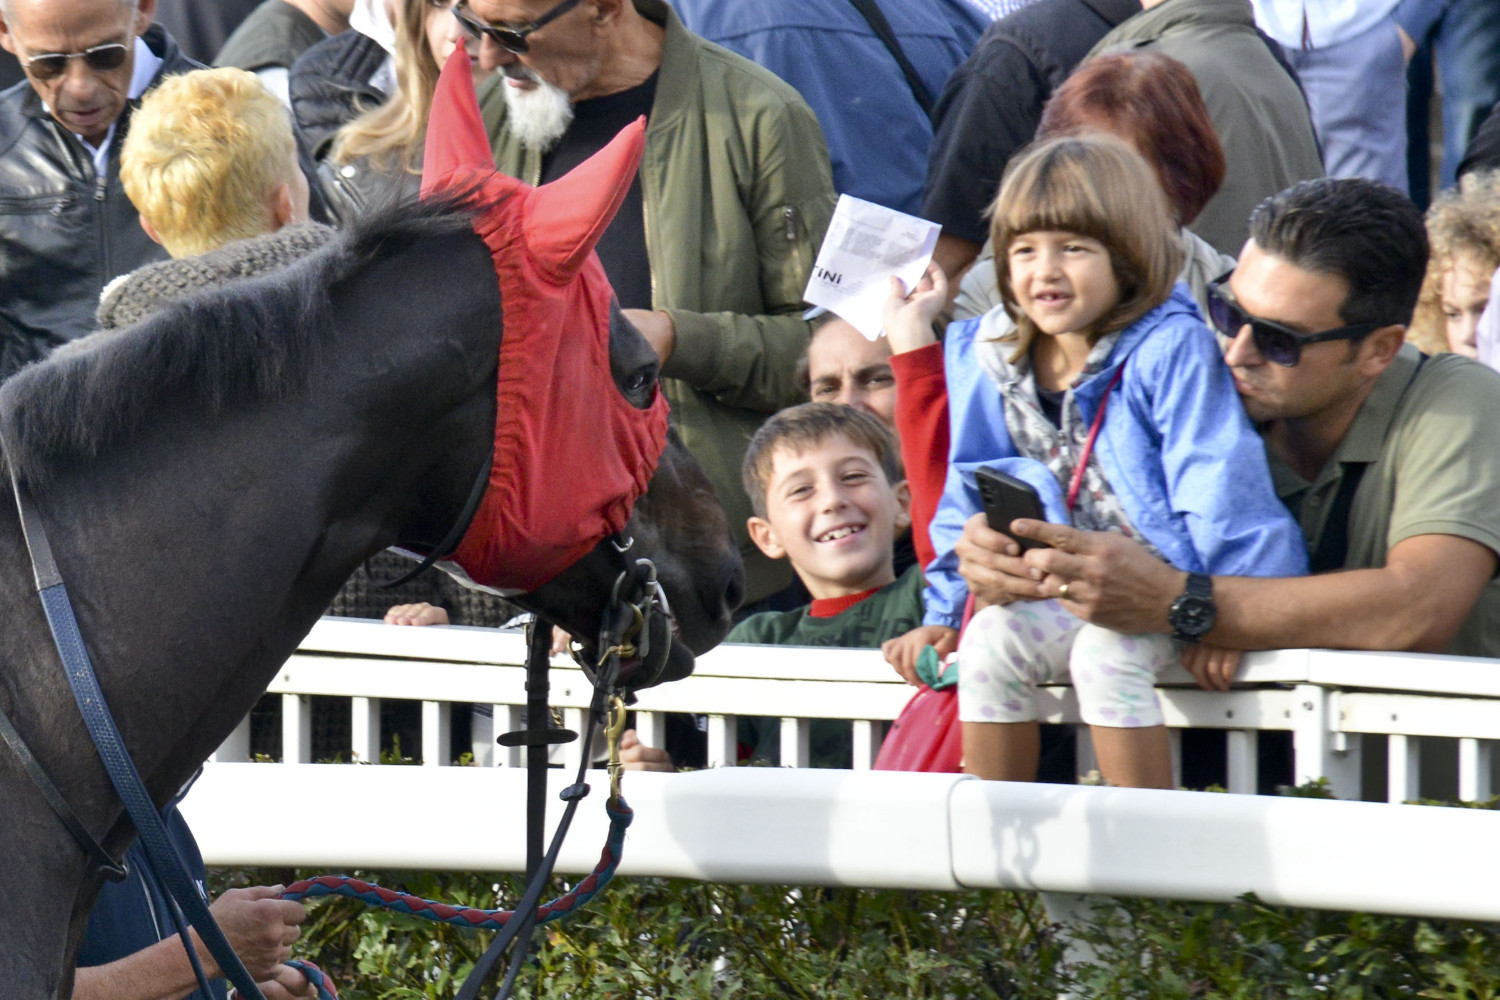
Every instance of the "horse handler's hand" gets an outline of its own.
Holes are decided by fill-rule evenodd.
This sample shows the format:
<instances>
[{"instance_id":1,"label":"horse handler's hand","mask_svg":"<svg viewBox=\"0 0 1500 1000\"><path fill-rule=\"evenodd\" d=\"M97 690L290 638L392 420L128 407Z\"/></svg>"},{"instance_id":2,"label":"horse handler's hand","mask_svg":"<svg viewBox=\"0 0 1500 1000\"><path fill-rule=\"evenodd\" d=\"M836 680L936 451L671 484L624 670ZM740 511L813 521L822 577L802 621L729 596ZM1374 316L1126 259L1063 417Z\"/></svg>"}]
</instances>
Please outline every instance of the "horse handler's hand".
<instances>
[{"instance_id":1,"label":"horse handler's hand","mask_svg":"<svg viewBox=\"0 0 1500 1000\"><path fill-rule=\"evenodd\" d=\"M209 909L255 982L277 980L283 970L283 963L291 957L291 947L300 935L300 926L308 917L301 903L278 899L284 887L279 885L230 889L219 896ZM224 973L194 932L194 940L206 973L212 977L222 978Z\"/></svg>"},{"instance_id":2,"label":"horse handler's hand","mask_svg":"<svg viewBox=\"0 0 1500 1000\"><path fill-rule=\"evenodd\" d=\"M280 971L273 979L257 983L266 1000L317 1000L318 994L316 986L297 969L291 966L282 966ZM231 1000L236 1000L240 996L237 991L230 993Z\"/></svg>"},{"instance_id":3,"label":"horse handler's hand","mask_svg":"<svg viewBox=\"0 0 1500 1000\"><path fill-rule=\"evenodd\" d=\"M969 518L955 547L959 573L963 576L975 598L976 610L990 605L1005 604L1015 600L1036 600L1050 595L1041 593L1039 577L1034 576L1032 567L1022 558L1019 545L1010 537L989 527L985 514L979 513Z\"/></svg>"},{"instance_id":4,"label":"horse handler's hand","mask_svg":"<svg viewBox=\"0 0 1500 1000\"><path fill-rule=\"evenodd\" d=\"M1184 590L1187 575L1148 553L1139 543L1117 532L1083 531L1062 525L1023 519L1012 523L1017 535L1042 541L1049 547L1030 549L1024 557L1039 597L1059 599L1069 611L1089 622L1124 634L1169 633L1168 612L1172 603Z\"/></svg>"}]
</instances>

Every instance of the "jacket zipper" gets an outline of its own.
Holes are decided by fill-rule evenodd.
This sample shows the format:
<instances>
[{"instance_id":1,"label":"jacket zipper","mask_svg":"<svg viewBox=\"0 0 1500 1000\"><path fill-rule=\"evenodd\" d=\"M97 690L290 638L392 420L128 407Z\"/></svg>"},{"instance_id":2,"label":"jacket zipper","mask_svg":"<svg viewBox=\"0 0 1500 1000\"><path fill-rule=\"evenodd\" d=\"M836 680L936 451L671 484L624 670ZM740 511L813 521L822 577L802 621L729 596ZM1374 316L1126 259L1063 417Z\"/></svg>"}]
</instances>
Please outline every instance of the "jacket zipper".
<instances>
[{"instance_id":1,"label":"jacket zipper","mask_svg":"<svg viewBox=\"0 0 1500 1000\"><path fill-rule=\"evenodd\" d=\"M99 207L97 214L102 265L100 277L106 281L112 275L107 205L108 167L103 174L96 172L94 191L94 199Z\"/></svg>"},{"instance_id":2,"label":"jacket zipper","mask_svg":"<svg viewBox=\"0 0 1500 1000\"><path fill-rule=\"evenodd\" d=\"M651 214L649 200L645 197L646 193L644 183L642 189L643 239L648 266L650 302L648 306L652 309L657 309L657 270L654 265L652 250L651 229Z\"/></svg>"}]
</instances>

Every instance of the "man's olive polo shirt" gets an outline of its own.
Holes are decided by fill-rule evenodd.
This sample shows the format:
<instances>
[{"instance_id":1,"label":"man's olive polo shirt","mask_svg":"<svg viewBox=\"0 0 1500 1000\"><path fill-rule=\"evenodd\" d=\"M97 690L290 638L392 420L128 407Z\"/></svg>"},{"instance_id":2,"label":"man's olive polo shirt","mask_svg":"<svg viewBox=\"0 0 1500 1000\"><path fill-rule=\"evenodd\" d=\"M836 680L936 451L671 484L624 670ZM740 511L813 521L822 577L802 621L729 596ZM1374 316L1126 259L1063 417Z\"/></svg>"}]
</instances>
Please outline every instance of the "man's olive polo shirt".
<instances>
[{"instance_id":1,"label":"man's olive polo shirt","mask_svg":"<svg viewBox=\"0 0 1500 1000\"><path fill-rule=\"evenodd\" d=\"M1300 522L1311 552L1316 552L1344 476L1352 464L1369 463L1351 503L1345 569L1384 567L1387 552L1400 541L1421 534L1444 534L1470 539L1500 555L1500 373L1452 353L1430 357L1418 370L1419 351L1407 344L1377 381L1334 454L1311 485L1274 457L1268 455L1277 492ZM1500 580L1491 579L1447 651L1459 655L1500 657Z\"/></svg>"}]
</instances>

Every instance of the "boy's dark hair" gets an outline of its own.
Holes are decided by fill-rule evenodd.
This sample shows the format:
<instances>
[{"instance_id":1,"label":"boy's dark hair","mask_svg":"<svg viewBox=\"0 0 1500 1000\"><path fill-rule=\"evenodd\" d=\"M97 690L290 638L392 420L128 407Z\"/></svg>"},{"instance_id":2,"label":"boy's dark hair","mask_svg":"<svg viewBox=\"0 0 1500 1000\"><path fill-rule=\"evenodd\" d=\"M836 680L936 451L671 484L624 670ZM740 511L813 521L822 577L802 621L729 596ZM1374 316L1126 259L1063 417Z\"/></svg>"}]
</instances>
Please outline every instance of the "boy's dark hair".
<instances>
[{"instance_id":1,"label":"boy's dark hair","mask_svg":"<svg viewBox=\"0 0 1500 1000\"><path fill-rule=\"evenodd\" d=\"M1249 218L1249 235L1260 249L1303 269L1339 276L1350 286L1338 313L1345 323L1409 324L1419 296L1430 252L1422 213L1403 193L1390 186L1361 178L1323 178L1301 182L1261 202Z\"/></svg>"},{"instance_id":2,"label":"boy's dark hair","mask_svg":"<svg viewBox=\"0 0 1500 1000\"><path fill-rule=\"evenodd\" d=\"M798 452L816 446L834 435L843 435L858 447L867 450L875 457L889 484L893 485L902 479L895 440L878 418L860 409L844 404L809 402L781 410L768 419L757 431L750 442L742 466L742 481L757 517L767 518L766 496L776 453L784 447Z\"/></svg>"}]
</instances>

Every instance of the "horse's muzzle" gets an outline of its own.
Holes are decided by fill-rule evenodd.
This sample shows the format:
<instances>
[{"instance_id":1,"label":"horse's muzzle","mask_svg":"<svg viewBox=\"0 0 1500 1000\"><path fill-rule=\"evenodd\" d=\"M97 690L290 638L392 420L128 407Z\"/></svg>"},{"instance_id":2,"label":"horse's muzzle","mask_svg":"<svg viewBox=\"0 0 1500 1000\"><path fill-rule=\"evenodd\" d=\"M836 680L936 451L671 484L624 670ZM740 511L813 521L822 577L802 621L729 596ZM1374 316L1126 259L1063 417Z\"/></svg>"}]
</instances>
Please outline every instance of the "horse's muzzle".
<instances>
[{"instance_id":1,"label":"horse's muzzle","mask_svg":"<svg viewBox=\"0 0 1500 1000\"><path fill-rule=\"evenodd\" d=\"M677 623L668 612L658 607L653 607L647 615L643 628L645 639L643 655L621 663L618 685L625 694L685 677L692 673L694 666L694 655L688 647L679 641Z\"/></svg>"}]
</instances>

